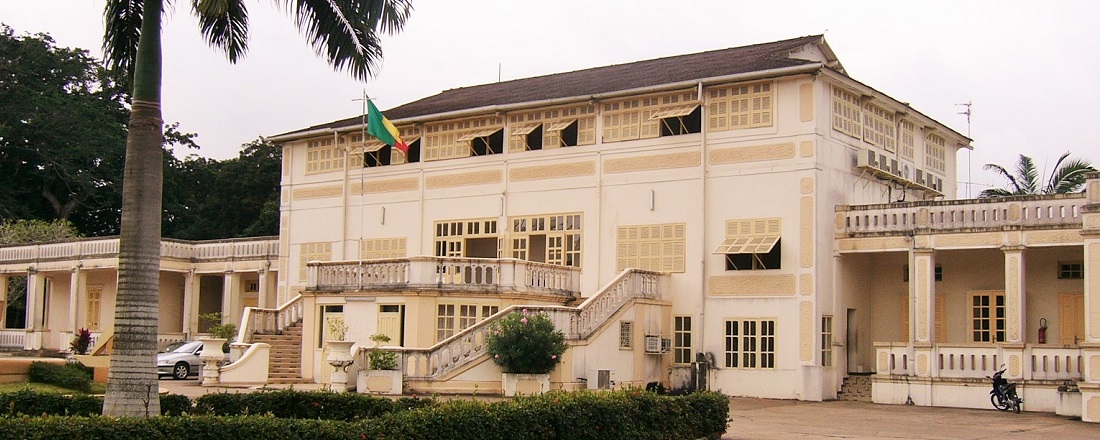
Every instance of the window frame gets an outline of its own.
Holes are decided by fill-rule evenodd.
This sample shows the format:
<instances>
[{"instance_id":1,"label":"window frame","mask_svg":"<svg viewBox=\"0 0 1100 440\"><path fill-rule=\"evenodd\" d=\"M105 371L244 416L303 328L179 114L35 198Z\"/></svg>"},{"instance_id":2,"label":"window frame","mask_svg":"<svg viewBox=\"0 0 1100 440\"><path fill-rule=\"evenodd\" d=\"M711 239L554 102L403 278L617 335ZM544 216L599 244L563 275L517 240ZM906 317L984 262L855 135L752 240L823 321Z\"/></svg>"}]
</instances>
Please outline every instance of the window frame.
<instances>
[{"instance_id":1,"label":"window frame","mask_svg":"<svg viewBox=\"0 0 1100 440\"><path fill-rule=\"evenodd\" d=\"M1084 279L1084 266L1083 261L1059 261L1058 266L1057 279L1062 279L1075 280Z\"/></svg>"},{"instance_id":2,"label":"window frame","mask_svg":"<svg viewBox=\"0 0 1100 440\"><path fill-rule=\"evenodd\" d=\"M773 370L777 369L776 343L777 337L776 331L778 318L730 318L724 320L724 350L725 360L724 364L726 368L749 370Z\"/></svg>"},{"instance_id":3,"label":"window frame","mask_svg":"<svg viewBox=\"0 0 1100 440\"><path fill-rule=\"evenodd\" d=\"M619 323L619 350L633 350L634 346L633 341L633 321L625 320L621 320Z\"/></svg>"},{"instance_id":4,"label":"window frame","mask_svg":"<svg viewBox=\"0 0 1100 440\"><path fill-rule=\"evenodd\" d=\"M1004 291L970 291L968 297L968 338L971 343L989 344L1004 343L1007 338L1007 305ZM976 316L978 307L988 309L986 316ZM986 298L987 302L983 304L975 304L975 299ZM975 327L980 323L985 323L979 328Z\"/></svg>"},{"instance_id":5,"label":"window frame","mask_svg":"<svg viewBox=\"0 0 1100 440\"><path fill-rule=\"evenodd\" d=\"M681 365L689 364L693 361L692 356L692 315L673 315L673 344L672 348L673 354L673 363Z\"/></svg>"}]
</instances>

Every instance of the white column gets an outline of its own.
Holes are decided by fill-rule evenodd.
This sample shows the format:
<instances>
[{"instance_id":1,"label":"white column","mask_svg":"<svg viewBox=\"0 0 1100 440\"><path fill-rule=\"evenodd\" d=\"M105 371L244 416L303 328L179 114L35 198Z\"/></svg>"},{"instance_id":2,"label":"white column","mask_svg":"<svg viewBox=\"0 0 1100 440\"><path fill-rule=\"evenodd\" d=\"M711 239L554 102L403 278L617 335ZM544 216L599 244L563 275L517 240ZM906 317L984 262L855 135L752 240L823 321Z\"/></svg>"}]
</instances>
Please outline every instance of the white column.
<instances>
[{"instance_id":1,"label":"white column","mask_svg":"<svg viewBox=\"0 0 1100 440\"><path fill-rule=\"evenodd\" d=\"M922 248L913 250L910 255L910 281L909 285L910 319L910 339L914 352L914 372L916 376L925 377L933 376L932 347L935 336L935 253L933 249Z\"/></svg>"},{"instance_id":2,"label":"white column","mask_svg":"<svg viewBox=\"0 0 1100 440\"><path fill-rule=\"evenodd\" d=\"M7 298L9 277L5 275L0 275L0 329L6 328L6 312L8 305Z\"/></svg>"},{"instance_id":3,"label":"white column","mask_svg":"<svg viewBox=\"0 0 1100 440\"><path fill-rule=\"evenodd\" d=\"M1027 326L1026 327L1025 292L1025 275L1024 246L1006 246L1001 248L1005 255L1004 265L1005 279L1005 303L1006 323L1005 342L1012 343L1025 343Z\"/></svg>"},{"instance_id":4,"label":"white column","mask_svg":"<svg viewBox=\"0 0 1100 440\"><path fill-rule=\"evenodd\" d=\"M268 293L270 286L269 271L266 265L259 269L257 296L258 294L257 307L262 308L270 308L271 306L268 299Z\"/></svg>"},{"instance_id":5,"label":"white column","mask_svg":"<svg viewBox=\"0 0 1100 440\"><path fill-rule=\"evenodd\" d=\"M192 335L197 332L197 329L192 321L196 319L196 312L195 307L198 303L197 292L195 282L197 278L193 268L185 274L183 290L183 315L181 332L188 338Z\"/></svg>"},{"instance_id":6,"label":"white column","mask_svg":"<svg viewBox=\"0 0 1100 440\"><path fill-rule=\"evenodd\" d=\"M24 341L24 349L29 350L37 350L41 348L41 336L38 332L41 330L42 326L41 318L42 314L41 295L46 283L45 276L41 273L33 269L29 269L27 277L26 294L25 298L26 310L26 319L25 328L28 330Z\"/></svg>"},{"instance_id":7,"label":"white column","mask_svg":"<svg viewBox=\"0 0 1100 440\"><path fill-rule=\"evenodd\" d=\"M67 330L73 334L82 327L78 324L81 314L77 312L81 309L82 299L84 298L85 290L86 272L82 271L81 267L78 266L72 269L70 277L69 302L69 325Z\"/></svg>"},{"instance_id":8,"label":"white column","mask_svg":"<svg viewBox=\"0 0 1100 440\"><path fill-rule=\"evenodd\" d=\"M222 323L239 323L241 311L237 310L240 303L240 275L233 272L229 272L224 275L222 304Z\"/></svg>"}]
</instances>

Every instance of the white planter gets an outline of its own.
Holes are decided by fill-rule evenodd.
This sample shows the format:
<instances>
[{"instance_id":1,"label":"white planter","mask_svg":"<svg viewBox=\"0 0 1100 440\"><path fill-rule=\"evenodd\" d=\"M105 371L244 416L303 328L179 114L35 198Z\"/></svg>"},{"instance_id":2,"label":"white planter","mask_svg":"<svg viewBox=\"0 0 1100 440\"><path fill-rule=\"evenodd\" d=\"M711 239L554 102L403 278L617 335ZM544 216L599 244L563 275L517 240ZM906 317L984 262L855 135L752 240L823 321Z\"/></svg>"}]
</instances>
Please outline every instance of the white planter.
<instances>
[{"instance_id":1,"label":"white planter","mask_svg":"<svg viewBox=\"0 0 1100 440\"><path fill-rule=\"evenodd\" d=\"M358 376L356 383L356 390L360 393L371 393L389 395L401 395L403 392L403 372L399 370L360 370Z\"/></svg>"},{"instance_id":2,"label":"white planter","mask_svg":"<svg viewBox=\"0 0 1100 440\"><path fill-rule=\"evenodd\" d=\"M1056 408L1056 414L1061 416L1078 417L1082 417L1082 396L1080 391L1058 391L1058 400Z\"/></svg>"},{"instance_id":3,"label":"white planter","mask_svg":"<svg viewBox=\"0 0 1100 440\"><path fill-rule=\"evenodd\" d=\"M549 391L550 387L549 374L528 374L502 373L502 383L505 396L511 397L520 394L541 394Z\"/></svg>"},{"instance_id":4,"label":"white planter","mask_svg":"<svg viewBox=\"0 0 1100 440\"><path fill-rule=\"evenodd\" d=\"M347 391L348 388L347 367L353 363L351 352L354 341L326 341L327 350L326 361L335 368L331 376L330 380L333 390L338 391Z\"/></svg>"},{"instance_id":5,"label":"white planter","mask_svg":"<svg viewBox=\"0 0 1100 440\"><path fill-rule=\"evenodd\" d=\"M224 338L198 338L203 344L203 349L200 358L204 363L202 371L202 386L209 386L217 385L219 383L220 369L220 365L227 359L222 349L223 345L228 341Z\"/></svg>"}]
</instances>

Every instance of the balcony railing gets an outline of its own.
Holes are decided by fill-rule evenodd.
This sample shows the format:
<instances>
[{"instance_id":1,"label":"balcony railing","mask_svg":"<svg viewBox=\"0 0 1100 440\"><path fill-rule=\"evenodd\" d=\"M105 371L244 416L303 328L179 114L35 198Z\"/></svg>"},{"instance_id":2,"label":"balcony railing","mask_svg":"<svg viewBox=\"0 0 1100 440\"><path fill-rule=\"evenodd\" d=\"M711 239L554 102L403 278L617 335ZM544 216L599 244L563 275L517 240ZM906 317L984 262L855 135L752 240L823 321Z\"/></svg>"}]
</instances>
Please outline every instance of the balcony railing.
<instances>
[{"instance_id":1,"label":"balcony railing","mask_svg":"<svg viewBox=\"0 0 1100 440\"><path fill-rule=\"evenodd\" d=\"M192 242L173 240L161 240L161 258L201 261L236 259L273 259L278 257L278 239L273 237L204 241ZM119 237L81 239L67 242L36 244L0 247L0 264L25 263L41 261L57 261L96 258L117 258L119 251Z\"/></svg>"},{"instance_id":2,"label":"balcony railing","mask_svg":"<svg viewBox=\"0 0 1100 440\"><path fill-rule=\"evenodd\" d=\"M1002 368L1007 358L1003 347L999 346L964 344L937 344L932 347L932 377L951 378L985 378ZM1022 378L1026 380L1080 380L1083 376L1083 356L1080 348L1070 347L1050 347L1043 345L1026 345L1022 350L1023 365ZM876 343L876 373L901 376L914 376L913 350L905 343Z\"/></svg>"},{"instance_id":3,"label":"balcony railing","mask_svg":"<svg viewBox=\"0 0 1100 440\"><path fill-rule=\"evenodd\" d=\"M438 378L486 354L488 334L494 323L510 313L524 309L531 313L544 313L569 340L584 339L632 299L661 299L661 280L668 277L654 272L626 270L606 287L577 307L553 306L511 306L476 324L463 330L431 347L421 348L383 347L386 351L397 353L406 379L420 380ZM365 365L368 348L360 346L358 364Z\"/></svg>"},{"instance_id":4,"label":"balcony railing","mask_svg":"<svg viewBox=\"0 0 1100 440\"><path fill-rule=\"evenodd\" d=\"M281 306L275 309L254 307L246 307L241 320L242 324L238 331L235 343L244 344L250 343L252 334L275 333L282 331L303 319L303 303L301 295L297 295Z\"/></svg>"},{"instance_id":5,"label":"balcony railing","mask_svg":"<svg viewBox=\"0 0 1100 440\"><path fill-rule=\"evenodd\" d=\"M1044 196L1024 196L1000 198L913 202L889 204L836 206L838 225L837 234L843 236L874 234L906 233L917 230L941 231L968 230L991 228L1002 229L1006 227L1029 228L1059 228L1080 227L1082 223L1080 209L1086 202L1085 194L1060 194Z\"/></svg>"},{"instance_id":6,"label":"balcony railing","mask_svg":"<svg viewBox=\"0 0 1100 440\"><path fill-rule=\"evenodd\" d=\"M453 289L526 293L537 293L575 296L580 287L580 268L509 259L450 258L438 257L412 257L405 259L323 262L308 262L307 290L328 292L356 291L395 288L445 290Z\"/></svg>"}]
</instances>

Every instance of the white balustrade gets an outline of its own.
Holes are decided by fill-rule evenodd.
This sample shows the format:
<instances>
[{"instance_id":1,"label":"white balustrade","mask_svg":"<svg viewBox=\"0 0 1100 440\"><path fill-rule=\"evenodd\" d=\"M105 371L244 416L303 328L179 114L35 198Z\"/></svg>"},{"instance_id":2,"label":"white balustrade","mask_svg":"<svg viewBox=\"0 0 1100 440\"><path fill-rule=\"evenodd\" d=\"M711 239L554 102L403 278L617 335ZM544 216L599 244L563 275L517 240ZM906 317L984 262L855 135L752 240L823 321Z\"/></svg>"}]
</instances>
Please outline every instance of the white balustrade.
<instances>
[{"instance_id":1,"label":"white balustrade","mask_svg":"<svg viewBox=\"0 0 1100 440\"><path fill-rule=\"evenodd\" d=\"M577 307L540 305L510 306L488 318L471 326L428 348L383 347L384 350L398 354L406 379L420 379L437 378L487 353L487 339L493 325L508 314L525 310L530 314L543 314L570 340L586 338L630 300L636 298L660 299L661 278L666 276L654 272L627 270L622 273L609 285ZM357 355L363 364L368 349L361 346Z\"/></svg>"},{"instance_id":2,"label":"white balustrade","mask_svg":"<svg viewBox=\"0 0 1100 440\"><path fill-rule=\"evenodd\" d=\"M999 348L992 346L958 345L938 344L935 348L940 377L973 378L982 378L991 375L998 370L1004 361L1004 357Z\"/></svg>"},{"instance_id":3,"label":"white balustrade","mask_svg":"<svg viewBox=\"0 0 1100 440\"><path fill-rule=\"evenodd\" d=\"M1083 376L1083 356L1080 348L1054 348L1038 346L1034 346L1027 350L1031 353L1025 353L1025 358L1030 364L1030 379L1059 380L1080 380Z\"/></svg>"},{"instance_id":4,"label":"white balustrade","mask_svg":"<svg viewBox=\"0 0 1100 440\"><path fill-rule=\"evenodd\" d=\"M271 333L285 330L302 319L303 303L301 294L296 296L276 309L253 307L246 307L242 317L241 325L236 339L237 343L249 343L253 334L262 333Z\"/></svg>"},{"instance_id":5,"label":"white balustrade","mask_svg":"<svg viewBox=\"0 0 1100 440\"><path fill-rule=\"evenodd\" d=\"M876 233L905 232L920 228L935 230L951 230L981 228L997 228L1005 226L1080 226L1082 221L1080 209L1086 202L1084 194L1059 194L1059 195L917 202L889 204L838 206L837 210L843 221L838 233Z\"/></svg>"},{"instance_id":6,"label":"white balustrade","mask_svg":"<svg viewBox=\"0 0 1100 440\"><path fill-rule=\"evenodd\" d=\"M26 331L21 329L16 330L0 330L0 348L14 348L23 349L25 341Z\"/></svg>"},{"instance_id":7,"label":"white balustrade","mask_svg":"<svg viewBox=\"0 0 1100 440\"><path fill-rule=\"evenodd\" d=\"M179 259L211 260L226 259L231 257L244 259L253 258L274 257L278 255L278 240L274 238L227 240L194 243L172 240L162 240L160 244L161 257ZM119 238L106 238L80 239L70 242L8 246L0 247L0 261L7 263L31 262L39 260L59 260L97 257L106 258L117 257L119 250Z\"/></svg>"},{"instance_id":8,"label":"white balustrade","mask_svg":"<svg viewBox=\"0 0 1100 440\"><path fill-rule=\"evenodd\" d=\"M441 286L446 289L503 290L518 292L537 292L573 296L580 283L580 272L578 268L509 259L412 257L405 259L392 259L359 261L307 262L307 281L309 290L328 291L362 290L376 288L426 288L437 289Z\"/></svg>"},{"instance_id":9,"label":"white balustrade","mask_svg":"<svg viewBox=\"0 0 1100 440\"><path fill-rule=\"evenodd\" d=\"M992 345L962 344L936 344L932 350L937 372L932 373L937 377L948 378L966 378L983 379L989 377L998 370L1005 367L1006 357L1003 347ZM1070 347L1053 347L1042 345L1027 345L1023 350L1023 378L1029 380L1081 380L1084 369L1082 352L1080 348ZM877 363L876 372L880 374L903 375L914 375L909 362L912 356L909 346L903 342L875 342Z\"/></svg>"}]
</instances>

